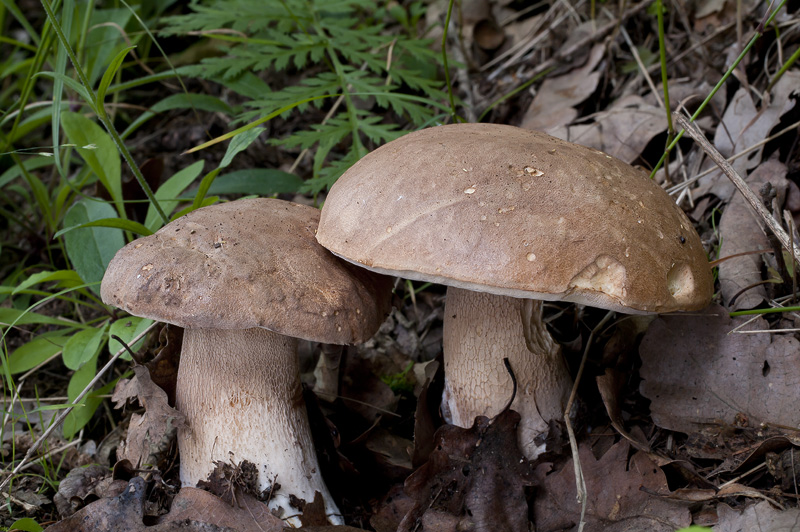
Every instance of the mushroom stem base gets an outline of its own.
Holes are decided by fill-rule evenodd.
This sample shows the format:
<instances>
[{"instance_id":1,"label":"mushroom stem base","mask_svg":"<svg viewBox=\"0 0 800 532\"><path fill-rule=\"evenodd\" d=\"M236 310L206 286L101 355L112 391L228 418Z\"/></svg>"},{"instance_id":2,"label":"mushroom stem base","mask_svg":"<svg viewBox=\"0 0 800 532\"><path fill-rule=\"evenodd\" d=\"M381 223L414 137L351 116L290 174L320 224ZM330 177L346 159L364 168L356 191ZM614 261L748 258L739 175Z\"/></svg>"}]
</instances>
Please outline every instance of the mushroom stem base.
<instances>
[{"instance_id":1,"label":"mushroom stem base","mask_svg":"<svg viewBox=\"0 0 800 532\"><path fill-rule=\"evenodd\" d=\"M261 329L231 330L185 329L176 394L176 406L186 417L186 425L177 432L181 464L180 476L183 486L195 486L215 469L215 462L234 465L247 461L255 465L258 471L257 486L251 486L261 492L272 489L269 507L285 520L300 514L301 510L290 505L290 495L312 503L316 490L322 494L330 521L334 524L342 524L341 516L321 476L311 435L300 384L296 351L296 339Z\"/></svg>"},{"instance_id":2,"label":"mushroom stem base","mask_svg":"<svg viewBox=\"0 0 800 532\"><path fill-rule=\"evenodd\" d=\"M448 287L444 323L444 345L445 387L442 405L443 416L449 423L463 427L471 427L476 416L495 417L508 403L513 393L513 383L502 359L508 358L517 381L517 393L511 407L521 415L518 437L520 448L530 460L544 450L544 445L535 443L535 439L548 431L548 422L552 419L561 419L571 390L572 381L562 357L559 345L552 339L541 319L541 302L537 300L520 299Z\"/></svg>"}]
</instances>

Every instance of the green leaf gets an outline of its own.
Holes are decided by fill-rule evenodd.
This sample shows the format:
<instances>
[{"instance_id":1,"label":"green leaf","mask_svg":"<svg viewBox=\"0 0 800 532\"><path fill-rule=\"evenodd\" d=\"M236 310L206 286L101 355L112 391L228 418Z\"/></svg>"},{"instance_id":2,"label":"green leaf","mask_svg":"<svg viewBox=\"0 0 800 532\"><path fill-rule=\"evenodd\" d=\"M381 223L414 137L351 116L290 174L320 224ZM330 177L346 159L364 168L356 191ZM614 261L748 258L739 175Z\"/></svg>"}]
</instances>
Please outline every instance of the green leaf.
<instances>
[{"instance_id":1,"label":"green leaf","mask_svg":"<svg viewBox=\"0 0 800 532\"><path fill-rule=\"evenodd\" d=\"M64 346L62 356L64 364L71 370L76 370L80 368L97 354L105 337L106 328L105 324L103 327L86 329L77 332L71 336Z\"/></svg>"},{"instance_id":2,"label":"green leaf","mask_svg":"<svg viewBox=\"0 0 800 532\"><path fill-rule=\"evenodd\" d=\"M13 324L17 326L32 324L40 324L70 326L84 328L82 324L76 323L62 318L52 317L25 310L5 307L0 307L0 326Z\"/></svg>"},{"instance_id":3,"label":"green leaf","mask_svg":"<svg viewBox=\"0 0 800 532\"><path fill-rule=\"evenodd\" d=\"M77 93L82 99L94 109L94 101L86 88L77 81L63 74L52 72L40 72L34 75L37 76L41 76L50 77L61 81L71 89Z\"/></svg>"},{"instance_id":4,"label":"green leaf","mask_svg":"<svg viewBox=\"0 0 800 532\"><path fill-rule=\"evenodd\" d=\"M180 212L189 212L195 209L200 208L204 201L209 188L213 183L220 171L220 168L216 168L204 176L199 186L194 199L193 204L190 209L184 209Z\"/></svg>"},{"instance_id":5,"label":"green leaf","mask_svg":"<svg viewBox=\"0 0 800 532\"><path fill-rule=\"evenodd\" d=\"M221 168L227 167L232 161L235 155L246 149L249 145L257 139L257 137L267 128L257 127L242 132L233 137L219 166Z\"/></svg>"},{"instance_id":6,"label":"green leaf","mask_svg":"<svg viewBox=\"0 0 800 532\"><path fill-rule=\"evenodd\" d=\"M122 47L127 45L119 28L126 28L132 16L132 11L126 7L106 9L92 9L90 23L91 31L87 31L85 44L86 58L84 66L90 85L94 86L105 70L105 66L109 64L112 58Z\"/></svg>"},{"instance_id":7,"label":"green leaf","mask_svg":"<svg viewBox=\"0 0 800 532\"><path fill-rule=\"evenodd\" d=\"M67 254L75 270L84 282L89 283L101 282L105 271L106 267L117 251L125 244L122 230L116 228L100 227L87 227L73 230L65 234L64 238ZM97 220L113 217L115 211L109 204L87 199L83 199L72 206L65 216L64 224L68 226L77 226ZM99 294L99 285L94 285L90 287L95 293Z\"/></svg>"},{"instance_id":8,"label":"green leaf","mask_svg":"<svg viewBox=\"0 0 800 532\"><path fill-rule=\"evenodd\" d=\"M128 344L132 351L136 352L140 349L144 341L144 337L135 344L131 346L130 341L151 325L154 321L150 319L131 316L129 317L120 319L113 322L110 327L108 333L109 340L108 347L109 353L113 356L121 349L123 349L123 345L116 340L110 337L115 335ZM131 358L128 353L127 358Z\"/></svg>"},{"instance_id":9,"label":"green leaf","mask_svg":"<svg viewBox=\"0 0 800 532\"><path fill-rule=\"evenodd\" d=\"M176 173L160 186L158 190L155 192L155 196L165 212L168 215L176 208L180 201L179 196L202 172L204 165L204 161L200 160ZM163 223L155 210L154 206L151 204L148 209L145 221L145 225L149 230L154 231L158 229Z\"/></svg>"},{"instance_id":10,"label":"green leaf","mask_svg":"<svg viewBox=\"0 0 800 532\"><path fill-rule=\"evenodd\" d=\"M304 182L295 175L276 169L253 168L235 171L218 177L207 190L208 194L218 195L231 194L250 194L264 196L280 193L296 193Z\"/></svg>"},{"instance_id":11,"label":"green leaf","mask_svg":"<svg viewBox=\"0 0 800 532\"><path fill-rule=\"evenodd\" d=\"M95 103L97 110L105 114L104 106L104 102L107 90L114 78L128 53L136 46L130 46L120 51L112 60L106 69L100 82L97 92Z\"/></svg>"},{"instance_id":12,"label":"green leaf","mask_svg":"<svg viewBox=\"0 0 800 532\"><path fill-rule=\"evenodd\" d=\"M62 112L62 125L67 136L78 148L78 152L87 163L109 193L115 204L120 217L125 218L124 206L122 202L121 165L120 156L116 146L111 138L98 124L78 113Z\"/></svg>"},{"instance_id":13,"label":"green leaf","mask_svg":"<svg viewBox=\"0 0 800 532\"><path fill-rule=\"evenodd\" d=\"M78 431L86 425L100 404L102 400L95 397L90 393L83 398L83 403L76 406L67 416L64 421L63 428L64 435L67 439L71 439ZM94 354L81 368L74 372L68 385L68 398L69 402L73 402L92 380L96 376L97 354Z\"/></svg>"},{"instance_id":14,"label":"green leaf","mask_svg":"<svg viewBox=\"0 0 800 532\"><path fill-rule=\"evenodd\" d=\"M34 157L21 162L24 169L28 171L36 170L45 166L49 166L53 164L53 159L50 157ZM18 165L14 165L0 175L0 190L15 179L22 176L22 168Z\"/></svg>"},{"instance_id":15,"label":"green leaf","mask_svg":"<svg viewBox=\"0 0 800 532\"><path fill-rule=\"evenodd\" d=\"M17 530L27 532L41 532L44 530L34 519L30 518L21 518L12 523L9 529L17 531Z\"/></svg>"},{"instance_id":16,"label":"green leaf","mask_svg":"<svg viewBox=\"0 0 800 532\"><path fill-rule=\"evenodd\" d=\"M58 353L66 343L71 335L66 335L60 330L58 334L43 334L24 344L11 353L8 357L8 371L12 374L17 374L30 370Z\"/></svg>"},{"instance_id":17,"label":"green leaf","mask_svg":"<svg viewBox=\"0 0 800 532\"><path fill-rule=\"evenodd\" d=\"M216 97L204 94L186 93L172 94L152 106L150 110L157 113L175 109L189 109L193 108L199 110L211 112L220 112L231 116L235 112L228 104Z\"/></svg>"},{"instance_id":18,"label":"green leaf","mask_svg":"<svg viewBox=\"0 0 800 532\"><path fill-rule=\"evenodd\" d=\"M50 271L40 272L33 274L23 281L14 289L13 294L16 294L23 290L35 285L55 281L62 281L62 286L74 286L78 284L82 284L82 280L74 270L60 270L58 271Z\"/></svg>"},{"instance_id":19,"label":"green leaf","mask_svg":"<svg viewBox=\"0 0 800 532\"><path fill-rule=\"evenodd\" d=\"M66 227L55 233L54 238L58 237L76 229L91 227L97 227L116 228L131 232L139 235L148 236L154 232L145 226L135 221L113 217L95 220L74 226Z\"/></svg>"}]
</instances>

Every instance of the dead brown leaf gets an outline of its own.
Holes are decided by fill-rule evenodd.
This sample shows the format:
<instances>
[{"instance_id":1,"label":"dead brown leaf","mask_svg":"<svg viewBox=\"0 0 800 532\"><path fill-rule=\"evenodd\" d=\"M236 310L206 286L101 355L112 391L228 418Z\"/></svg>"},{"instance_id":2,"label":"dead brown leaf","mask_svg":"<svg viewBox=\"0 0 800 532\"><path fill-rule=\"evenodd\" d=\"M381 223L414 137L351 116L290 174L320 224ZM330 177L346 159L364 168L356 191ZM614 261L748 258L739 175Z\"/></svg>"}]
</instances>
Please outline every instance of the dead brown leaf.
<instances>
[{"instance_id":1,"label":"dead brown leaf","mask_svg":"<svg viewBox=\"0 0 800 532\"><path fill-rule=\"evenodd\" d=\"M800 529L800 509L796 508L781 510L772 507L769 502L763 501L745 508L742 512L733 509L726 504L720 504L717 510L719 518L717 525L711 529L715 532L738 532L742 531L753 532L795 532Z\"/></svg>"},{"instance_id":2,"label":"dead brown leaf","mask_svg":"<svg viewBox=\"0 0 800 532\"><path fill-rule=\"evenodd\" d=\"M53 500L59 514L63 518L68 517L87 504L100 498L117 496L128 486L126 481L113 479L111 470L107 467L95 464L84 468L76 468L71 470L59 484L59 488Z\"/></svg>"},{"instance_id":3,"label":"dead brown leaf","mask_svg":"<svg viewBox=\"0 0 800 532\"><path fill-rule=\"evenodd\" d=\"M145 479L137 476L131 479L123 491L118 496L101 499L85 507L71 516L47 528L47 532L166 532L190 530L200 532L235 532L236 529L209 523L188 519L147 526L143 523L146 491Z\"/></svg>"},{"instance_id":4,"label":"dead brown leaf","mask_svg":"<svg viewBox=\"0 0 800 532\"><path fill-rule=\"evenodd\" d=\"M600 75L595 69L605 53L605 46L597 45L592 49L585 64L564 75L545 79L524 116L520 126L527 129L549 132L568 124L577 117L578 112L574 107L584 101L596 90Z\"/></svg>"},{"instance_id":5,"label":"dead brown leaf","mask_svg":"<svg viewBox=\"0 0 800 532\"><path fill-rule=\"evenodd\" d=\"M434 436L437 444L428 461L406 480L405 491L415 502L414 507L405 517L398 528L398 532L417 530L444 532L452 530L528 532L528 506L524 487L533 485L533 469L520 450L517 443L517 428L520 417L516 412L507 409L491 420L482 416L477 417L473 426L468 429L447 425L440 428Z\"/></svg>"},{"instance_id":6,"label":"dead brown leaf","mask_svg":"<svg viewBox=\"0 0 800 532\"><path fill-rule=\"evenodd\" d=\"M722 296L725 303L732 310L755 308L768 297L764 285L753 286L762 280L763 261L760 254L748 254L724 260L719 265L719 276ZM762 230L760 224L741 195L735 195L724 210L719 224L720 242L720 257L726 257L750 251L771 249L769 240ZM747 182L752 190L758 191L763 183L768 182L774 185L780 196L784 196L788 185L785 177L787 172L786 166L776 160L772 159L761 165L748 176Z\"/></svg>"},{"instance_id":7,"label":"dead brown leaf","mask_svg":"<svg viewBox=\"0 0 800 532\"><path fill-rule=\"evenodd\" d=\"M588 446L581 445L579 451L581 465L588 492L585 532L672 532L691 523L691 515L687 508L683 505L652 494L669 495L665 474L643 452L637 452L628 460L630 445L625 439L616 444L597 461ZM534 505L534 513L537 532L559 532L573 529L580 521L580 506L576 501L575 477L571 459L562 469L543 478Z\"/></svg>"},{"instance_id":8,"label":"dead brown leaf","mask_svg":"<svg viewBox=\"0 0 800 532\"><path fill-rule=\"evenodd\" d=\"M591 124L582 124L551 130L550 134L566 140L597 149L632 164L641 154L652 138L666 130L666 119L664 111L647 103L639 95L628 95L614 102L607 110L597 114Z\"/></svg>"},{"instance_id":9,"label":"dead brown leaf","mask_svg":"<svg viewBox=\"0 0 800 532\"><path fill-rule=\"evenodd\" d=\"M800 421L800 411L796 406L797 384L800 380L800 366L796 363L800 344L794 337L782 335L729 333L737 326L746 322L745 316L731 319L723 308L715 305L708 308L703 315L675 315L658 317L651 325L640 346L642 365L640 372L643 381L640 386L641 394L651 400L651 413L654 423L663 428L688 433L694 432L709 424L734 424L737 415L745 415L752 427L764 422L796 427ZM741 329L745 330L768 329L767 322L761 317Z\"/></svg>"},{"instance_id":10,"label":"dead brown leaf","mask_svg":"<svg viewBox=\"0 0 800 532\"><path fill-rule=\"evenodd\" d=\"M750 92L744 88L739 89L733 97L724 113L721 124L717 127L714 142L715 147L727 158L756 144L768 136L770 131L776 126L782 115L794 107L797 88L800 84L800 72L790 71L783 76L773 89L770 102L760 109L757 108ZM731 198L735 190L733 185L719 170L701 178L696 195L710 193L725 201ZM763 146L730 163L740 175L744 176L752 169L761 163Z\"/></svg>"},{"instance_id":11,"label":"dead brown leaf","mask_svg":"<svg viewBox=\"0 0 800 532\"><path fill-rule=\"evenodd\" d=\"M267 505L248 494L240 494L236 500L236 504L231 504L208 492L197 488L186 487L181 489L173 501L170 512L158 519L158 524L176 523L188 520L212 524L236 530L240 532L277 532L283 530L285 525L282 520L271 514Z\"/></svg>"},{"instance_id":12,"label":"dead brown leaf","mask_svg":"<svg viewBox=\"0 0 800 532\"><path fill-rule=\"evenodd\" d=\"M179 428L184 422L184 415L168 405L167 393L151 381L149 372L146 367L137 365L133 368L135 375L132 379L119 381L112 398L119 408L135 397L146 410L143 415L133 414L130 421L126 440L117 450L118 459L128 459L137 469L146 465L156 467L164 457Z\"/></svg>"}]
</instances>

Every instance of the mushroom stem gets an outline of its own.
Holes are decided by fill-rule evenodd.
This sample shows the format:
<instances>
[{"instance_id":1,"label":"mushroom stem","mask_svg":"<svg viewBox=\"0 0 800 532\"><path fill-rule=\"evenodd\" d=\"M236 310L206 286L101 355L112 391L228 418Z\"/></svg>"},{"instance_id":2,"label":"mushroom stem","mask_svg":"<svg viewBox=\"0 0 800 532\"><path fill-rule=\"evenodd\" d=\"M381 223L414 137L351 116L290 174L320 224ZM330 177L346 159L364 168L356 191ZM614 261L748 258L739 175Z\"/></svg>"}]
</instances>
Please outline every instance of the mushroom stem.
<instances>
[{"instance_id":1,"label":"mushroom stem","mask_svg":"<svg viewBox=\"0 0 800 532\"><path fill-rule=\"evenodd\" d=\"M248 460L258 468L258 491L273 489L267 505L282 518L297 526L302 510L291 505L291 495L312 503L316 490L322 494L329 521L333 524L343 524L340 513L321 477L302 394L296 351L297 339L262 329L254 328L242 330L185 329L176 394L176 406L186 417L186 424L178 433L181 467L180 475L183 486L196 486L199 481L207 479L215 467L214 461L238 464Z\"/></svg>"},{"instance_id":2,"label":"mushroom stem","mask_svg":"<svg viewBox=\"0 0 800 532\"><path fill-rule=\"evenodd\" d=\"M477 415L496 416L507 404L513 389L512 381L503 363L503 358L508 358L518 384L517 394L510 408L522 415L517 437L520 448L529 459L533 459L544 450L544 445L534 440L547 432L550 419L561 419L571 388L571 379L561 355L560 348L550 335L542 321L542 303L537 300L515 298L448 287L444 323L444 340L445 387L442 403L442 412L447 422L462 427L471 427Z\"/></svg>"}]
</instances>

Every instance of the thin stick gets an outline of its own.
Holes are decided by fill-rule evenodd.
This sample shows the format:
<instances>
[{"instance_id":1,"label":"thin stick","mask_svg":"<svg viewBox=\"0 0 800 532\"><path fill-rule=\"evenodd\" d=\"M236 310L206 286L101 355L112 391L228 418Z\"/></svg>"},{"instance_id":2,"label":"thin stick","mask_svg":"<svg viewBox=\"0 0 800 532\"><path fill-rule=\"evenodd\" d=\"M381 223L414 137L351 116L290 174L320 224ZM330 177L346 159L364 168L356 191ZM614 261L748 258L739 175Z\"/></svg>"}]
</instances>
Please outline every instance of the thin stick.
<instances>
[{"instance_id":1,"label":"thin stick","mask_svg":"<svg viewBox=\"0 0 800 532\"><path fill-rule=\"evenodd\" d=\"M0 485L0 492L6 487L14 476L22 470L26 463L30 461L34 453L40 448L43 443L62 422L73 409L89 392L100 379L113 365L120 356L127 351L124 347L118 350L112 358L100 370L92 380L67 408L62 411L59 415L43 433L33 444L29 449L23 459ZM155 327L158 322L154 322L133 339L129 344L135 344Z\"/></svg>"},{"instance_id":2,"label":"thin stick","mask_svg":"<svg viewBox=\"0 0 800 532\"><path fill-rule=\"evenodd\" d=\"M614 311L609 311L604 317L592 330L589 336L573 386L564 412L564 416L572 453L576 485L577 502L581 505L581 514L578 532L582 532L585 525L585 516L587 505L587 490L581 466L577 441L571 424L570 415L577 393L577 389L580 382L587 358L589 349L593 341L594 335L603 328L603 327L614 314Z\"/></svg>"},{"instance_id":3,"label":"thin stick","mask_svg":"<svg viewBox=\"0 0 800 532\"><path fill-rule=\"evenodd\" d=\"M705 152L721 169L739 191L750 206L763 220L772 233L777 237L783 247L791 252L795 261L800 262L800 247L790 240L789 236L783 228L767 210L755 194L748 186L744 180L719 152L713 146L695 124L679 113L673 113L674 118L686 132L702 147Z\"/></svg>"}]
</instances>

